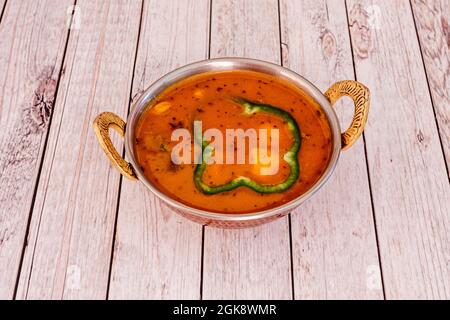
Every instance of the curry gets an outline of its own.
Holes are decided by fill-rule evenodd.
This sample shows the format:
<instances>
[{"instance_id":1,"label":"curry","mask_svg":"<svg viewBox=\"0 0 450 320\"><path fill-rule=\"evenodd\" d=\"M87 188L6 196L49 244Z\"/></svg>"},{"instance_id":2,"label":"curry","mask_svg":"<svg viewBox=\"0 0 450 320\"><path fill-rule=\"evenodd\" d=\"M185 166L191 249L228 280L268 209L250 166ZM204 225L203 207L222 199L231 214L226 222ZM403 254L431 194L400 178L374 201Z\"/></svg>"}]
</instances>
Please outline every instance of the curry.
<instances>
[{"instance_id":1,"label":"curry","mask_svg":"<svg viewBox=\"0 0 450 320\"><path fill-rule=\"evenodd\" d=\"M152 101L141 115L134 134L134 150L141 171L154 186L170 197L191 207L222 213L248 213L276 207L292 200L309 190L322 175L327 167L332 151L331 130L326 117L318 104L301 90L288 82L266 74L250 71L237 70L205 73L190 77L167 88ZM240 129L244 132L256 132L258 144L252 146L249 138L244 146L239 146L234 139L224 141L221 148L217 136L212 139L205 139L205 132L212 128L227 138L230 130ZM277 142L277 153L271 150L269 159L277 164L277 170L268 174L261 174L270 164L262 159L260 150L262 133L266 134L270 148ZM180 154L186 161L180 162L172 156L182 141L191 146L192 154ZM173 139L178 129L193 133L192 139ZM236 163L237 155L227 156L230 150L240 151L237 147L243 150L245 163ZM201 123L200 135L195 135L196 123ZM224 161L208 162L213 157ZM196 149L196 142L200 147Z\"/></svg>"}]
</instances>

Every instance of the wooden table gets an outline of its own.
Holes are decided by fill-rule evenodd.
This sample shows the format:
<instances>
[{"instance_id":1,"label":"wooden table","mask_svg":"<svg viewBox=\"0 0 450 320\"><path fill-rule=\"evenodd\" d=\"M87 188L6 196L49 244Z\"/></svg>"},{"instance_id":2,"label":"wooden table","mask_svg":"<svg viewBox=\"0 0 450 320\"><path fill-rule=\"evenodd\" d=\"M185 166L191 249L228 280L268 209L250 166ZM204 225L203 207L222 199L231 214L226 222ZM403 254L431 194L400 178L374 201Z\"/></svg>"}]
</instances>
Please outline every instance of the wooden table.
<instances>
[{"instance_id":1,"label":"wooden table","mask_svg":"<svg viewBox=\"0 0 450 320\"><path fill-rule=\"evenodd\" d=\"M450 194L448 169L450 157L450 0L327 0L174 0L95 0L0 0L0 298L33 299L177 298L186 299L258 298L277 299L345 298L389 299L410 298L450 299ZM142 184L122 179L100 149L90 124L98 113L109 110L125 118L134 99L151 83L173 69L189 62L221 56L245 56L279 63L307 77L323 91L339 79L358 79L371 89L372 107L363 140L343 154L333 178L313 199L284 218L264 226L242 230L221 230L195 224L167 210ZM348 99L337 107L343 124L347 124L353 111ZM123 148L123 140L115 138L116 147Z\"/></svg>"}]
</instances>

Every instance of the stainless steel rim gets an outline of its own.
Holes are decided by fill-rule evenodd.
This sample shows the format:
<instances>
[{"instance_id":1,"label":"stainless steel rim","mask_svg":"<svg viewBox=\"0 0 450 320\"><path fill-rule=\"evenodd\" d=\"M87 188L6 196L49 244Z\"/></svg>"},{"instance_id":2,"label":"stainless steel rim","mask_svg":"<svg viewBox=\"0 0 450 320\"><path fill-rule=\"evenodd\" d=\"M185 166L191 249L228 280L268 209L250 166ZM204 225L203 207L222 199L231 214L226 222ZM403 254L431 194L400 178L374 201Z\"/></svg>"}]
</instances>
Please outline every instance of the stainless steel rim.
<instances>
[{"instance_id":1,"label":"stainless steel rim","mask_svg":"<svg viewBox=\"0 0 450 320\"><path fill-rule=\"evenodd\" d=\"M177 209L209 220L238 221L259 220L287 212L292 210L300 205L318 191L326 182L332 174L336 166L341 150L341 130L337 116L328 100L317 87L300 75L288 69L275 64L259 60L243 58L219 58L196 62L177 69L167 74L149 86L134 104L127 120L127 126L125 138L125 146L127 155L140 181L164 202ZM226 70L248 70L262 72L280 77L291 82L313 98L322 108L328 119L332 133L333 147L332 154L327 168L318 181L306 192L293 200L278 207L257 212L236 214L230 213L221 213L194 208L173 199L158 190L145 176L136 161L133 148L135 125L148 103L169 86L192 75L214 71L224 71Z\"/></svg>"}]
</instances>

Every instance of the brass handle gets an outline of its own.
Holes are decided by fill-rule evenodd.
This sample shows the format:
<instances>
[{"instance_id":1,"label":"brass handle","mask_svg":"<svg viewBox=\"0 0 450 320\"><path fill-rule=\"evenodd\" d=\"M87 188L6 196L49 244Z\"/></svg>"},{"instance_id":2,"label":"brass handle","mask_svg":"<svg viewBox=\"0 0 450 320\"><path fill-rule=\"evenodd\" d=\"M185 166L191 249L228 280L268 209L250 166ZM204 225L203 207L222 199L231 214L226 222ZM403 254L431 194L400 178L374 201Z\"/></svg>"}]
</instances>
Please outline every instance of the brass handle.
<instances>
[{"instance_id":1,"label":"brass handle","mask_svg":"<svg viewBox=\"0 0 450 320\"><path fill-rule=\"evenodd\" d=\"M342 143L342 150L345 150L355 143L363 131L367 121L370 103L370 92L368 88L359 82L351 80L338 81L330 87L324 94L328 99L332 106L339 99L344 96L348 96L353 100L355 108L355 112L350 127L341 135Z\"/></svg>"},{"instance_id":2,"label":"brass handle","mask_svg":"<svg viewBox=\"0 0 450 320\"><path fill-rule=\"evenodd\" d=\"M121 174L128 178L133 180L137 180L137 177L130 163L125 161L122 157L117 151L112 142L109 133L109 129L113 128L123 137L125 133L125 123L120 117L113 113L109 112L104 112L99 114L94 121L93 126L100 145L113 164L117 167Z\"/></svg>"}]
</instances>

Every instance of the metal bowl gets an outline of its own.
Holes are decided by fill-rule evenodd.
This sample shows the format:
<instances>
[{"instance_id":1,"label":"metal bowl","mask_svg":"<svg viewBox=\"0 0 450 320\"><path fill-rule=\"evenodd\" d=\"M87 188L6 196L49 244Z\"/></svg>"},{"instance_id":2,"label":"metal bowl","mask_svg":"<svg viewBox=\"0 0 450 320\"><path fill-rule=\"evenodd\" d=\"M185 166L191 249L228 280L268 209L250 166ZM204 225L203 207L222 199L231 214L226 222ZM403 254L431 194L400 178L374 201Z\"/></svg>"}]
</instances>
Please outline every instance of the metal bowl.
<instances>
[{"instance_id":1,"label":"metal bowl","mask_svg":"<svg viewBox=\"0 0 450 320\"><path fill-rule=\"evenodd\" d=\"M147 89L143 93L133 105L125 126L125 122L113 113L105 112L98 115L94 122L94 128L100 144L110 159L123 175L129 178L141 181L144 185L167 205L183 216L201 224L226 228L240 228L254 226L274 220L285 215L311 197L322 187L332 174L337 163L341 151L349 147L356 141L363 131L367 118L369 107L369 91L364 85L352 80L339 81L331 86L324 94L309 81L293 71L275 64L258 60L242 58L220 58L201 61L184 66L167 74L155 82ZM141 115L152 100L168 87L191 76L216 71L228 71L231 70L248 70L268 74L285 80L297 87L313 99L322 109L329 123L332 136L332 153L327 167L322 175L314 185L306 192L289 202L274 208L250 213L241 213L237 214L216 212L194 208L173 199L159 190L146 178L137 162L133 146L135 128ZM332 106L341 96L349 96L354 101L355 111L351 126L342 134L336 114ZM130 162L126 162L116 150L111 141L108 130L112 127L125 136L125 145L127 157Z\"/></svg>"}]
</instances>

